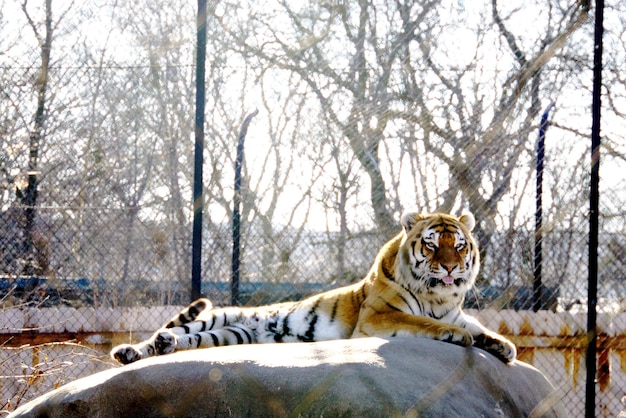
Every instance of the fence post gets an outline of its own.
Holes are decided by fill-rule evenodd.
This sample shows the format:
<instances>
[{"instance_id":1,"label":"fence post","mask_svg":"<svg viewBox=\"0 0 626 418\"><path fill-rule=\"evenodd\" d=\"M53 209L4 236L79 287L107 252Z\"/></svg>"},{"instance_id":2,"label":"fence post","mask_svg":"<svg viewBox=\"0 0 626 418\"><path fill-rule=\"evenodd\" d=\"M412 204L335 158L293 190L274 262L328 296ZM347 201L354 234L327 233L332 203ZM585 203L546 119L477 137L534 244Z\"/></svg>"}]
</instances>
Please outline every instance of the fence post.
<instances>
[{"instance_id":1,"label":"fence post","mask_svg":"<svg viewBox=\"0 0 626 418\"><path fill-rule=\"evenodd\" d=\"M195 141L194 158L193 212L192 249L191 301L201 297L201 264L202 242L202 224L204 204L203 199L203 163L205 108L205 72L206 50L206 0L198 0L197 29L196 79Z\"/></svg>"},{"instance_id":2,"label":"fence post","mask_svg":"<svg viewBox=\"0 0 626 418\"><path fill-rule=\"evenodd\" d=\"M536 163L536 197L535 230L534 260L533 301L533 311L537 312L541 307L543 299L542 282L542 241L543 237L542 230L542 198L543 174L545 150L545 136L548 125L548 119L550 110L555 105L552 101L545 110L541 118L537 148Z\"/></svg>"},{"instance_id":3,"label":"fence post","mask_svg":"<svg viewBox=\"0 0 626 418\"><path fill-rule=\"evenodd\" d=\"M233 245L231 267L231 305L235 306L239 305L239 290L240 268L240 250L241 246L240 242L241 228L240 210L241 202L241 171L243 162L244 144L245 138L247 134L248 127L253 117L258 114L258 110L256 110L244 119L240 132L237 145L235 167L235 178L233 202L233 225L232 229Z\"/></svg>"},{"instance_id":4,"label":"fence post","mask_svg":"<svg viewBox=\"0 0 626 418\"><path fill-rule=\"evenodd\" d=\"M604 0L595 0L594 56L592 103L591 161L590 194L589 265L587 333L586 376L586 396L585 413L586 417L595 417L595 400L596 352L597 334L596 330L597 312L596 313L598 278L598 249L599 219L599 182L600 148L601 99L602 79L603 25Z\"/></svg>"}]
</instances>

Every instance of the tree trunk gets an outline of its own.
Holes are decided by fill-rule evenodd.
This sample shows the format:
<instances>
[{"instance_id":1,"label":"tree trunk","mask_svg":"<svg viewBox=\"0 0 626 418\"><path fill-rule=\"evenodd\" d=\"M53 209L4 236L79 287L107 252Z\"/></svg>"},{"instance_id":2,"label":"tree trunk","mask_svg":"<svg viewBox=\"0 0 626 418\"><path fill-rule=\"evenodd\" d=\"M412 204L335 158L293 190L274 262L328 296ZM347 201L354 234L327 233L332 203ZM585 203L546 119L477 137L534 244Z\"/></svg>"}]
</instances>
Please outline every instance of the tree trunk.
<instances>
[{"instance_id":1,"label":"tree trunk","mask_svg":"<svg viewBox=\"0 0 626 418\"><path fill-rule=\"evenodd\" d=\"M22 8L41 46L41 63L40 72L35 84L37 95L37 107L34 117L34 125L29 137L28 184L22 195L22 204L24 208L23 229L23 250L22 255L25 262L23 274L28 276L45 274L46 266L38 262L37 250L34 237L34 226L38 193L38 183L37 176L39 169L39 156L43 134L45 118L46 96L48 85L48 73L50 61L52 38L52 19L51 0L45 0L45 37L41 38L27 11L25 2Z\"/></svg>"}]
</instances>

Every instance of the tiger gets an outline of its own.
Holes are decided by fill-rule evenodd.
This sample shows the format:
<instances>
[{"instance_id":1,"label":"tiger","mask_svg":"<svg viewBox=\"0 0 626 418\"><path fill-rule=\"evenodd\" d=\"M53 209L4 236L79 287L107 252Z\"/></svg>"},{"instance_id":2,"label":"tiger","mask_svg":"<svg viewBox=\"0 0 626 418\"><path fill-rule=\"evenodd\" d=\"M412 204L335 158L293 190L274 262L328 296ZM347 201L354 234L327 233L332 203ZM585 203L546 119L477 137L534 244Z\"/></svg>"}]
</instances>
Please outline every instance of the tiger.
<instances>
[{"instance_id":1,"label":"tiger","mask_svg":"<svg viewBox=\"0 0 626 418\"><path fill-rule=\"evenodd\" d=\"M472 213L465 213L458 217L443 213L426 213L411 212L401 215L402 230L380 249L370 270L361 281L305 298L299 301L283 302L257 307L228 307L214 308L208 299L202 298L193 302L146 340L133 345L124 344L114 347L109 355L119 363L128 364L148 357L167 354L182 350L242 344L265 343L307 342L366 337L420 336L467 347L475 346L486 351L505 363L512 363L516 357L516 346L505 337L487 329L474 317L462 312L462 306L465 295L474 285L480 266L479 248L471 234L476 222Z\"/></svg>"}]
</instances>

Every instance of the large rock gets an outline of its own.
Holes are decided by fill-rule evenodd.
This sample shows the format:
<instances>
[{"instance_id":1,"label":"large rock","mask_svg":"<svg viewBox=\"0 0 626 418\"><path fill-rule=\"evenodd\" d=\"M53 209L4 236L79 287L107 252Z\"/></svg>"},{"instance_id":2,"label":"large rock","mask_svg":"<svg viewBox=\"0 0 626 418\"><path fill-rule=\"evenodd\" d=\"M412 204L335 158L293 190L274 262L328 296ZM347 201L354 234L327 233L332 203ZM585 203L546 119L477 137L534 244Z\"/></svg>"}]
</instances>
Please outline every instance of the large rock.
<instances>
[{"instance_id":1,"label":"large rock","mask_svg":"<svg viewBox=\"0 0 626 418\"><path fill-rule=\"evenodd\" d=\"M521 361L506 365L485 352L475 348L465 348L424 338L398 338L389 340L369 338L310 343L235 346L188 351L141 361L134 364L106 371L75 381L30 402L15 411L12 417L126 417L281 416L352 416L365 417L384 416L481 417L564 416L553 387L539 371Z\"/></svg>"}]
</instances>

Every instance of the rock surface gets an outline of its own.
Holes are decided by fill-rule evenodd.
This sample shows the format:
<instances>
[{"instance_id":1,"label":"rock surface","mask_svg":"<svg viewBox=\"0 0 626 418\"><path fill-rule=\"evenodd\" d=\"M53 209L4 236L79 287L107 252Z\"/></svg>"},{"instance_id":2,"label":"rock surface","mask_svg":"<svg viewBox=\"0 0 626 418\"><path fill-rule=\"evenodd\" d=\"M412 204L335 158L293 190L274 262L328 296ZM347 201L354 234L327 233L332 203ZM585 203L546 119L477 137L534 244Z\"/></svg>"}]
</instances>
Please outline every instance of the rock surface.
<instances>
[{"instance_id":1,"label":"rock surface","mask_svg":"<svg viewBox=\"0 0 626 418\"><path fill-rule=\"evenodd\" d=\"M234 346L190 351L143 360L133 364L105 371L73 382L23 405L10 417L119 417L300 416L334 417L339 416L480 417L565 416L554 389L542 373L521 361L506 365L477 348L465 348L424 338L395 338L391 340L368 338L311 343Z\"/></svg>"}]
</instances>

